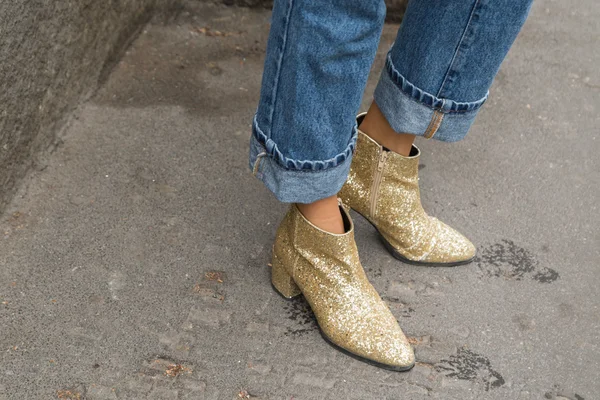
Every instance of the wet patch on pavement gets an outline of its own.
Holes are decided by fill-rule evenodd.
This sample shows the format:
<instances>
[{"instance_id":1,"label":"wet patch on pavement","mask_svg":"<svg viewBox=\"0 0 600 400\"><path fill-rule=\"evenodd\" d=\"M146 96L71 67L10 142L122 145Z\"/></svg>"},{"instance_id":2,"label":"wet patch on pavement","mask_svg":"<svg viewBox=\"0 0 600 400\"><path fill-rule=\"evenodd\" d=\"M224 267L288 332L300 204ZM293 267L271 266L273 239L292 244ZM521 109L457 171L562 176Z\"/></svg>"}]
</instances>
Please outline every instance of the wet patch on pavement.
<instances>
[{"instance_id":1,"label":"wet patch on pavement","mask_svg":"<svg viewBox=\"0 0 600 400\"><path fill-rule=\"evenodd\" d=\"M551 283L557 280L560 276L558 272L551 268L540 266L540 263L536 257L531 251L516 244L510 240L504 239L499 242L483 248L478 256L476 257L475 262L485 275L492 277L503 277L510 280L521 280L526 278L534 280L541 283Z\"/></svg>"},{"instance_id":2,"label":"wet patch on pavement","mask_svg":"<svg viewBox=\"0 0 600 400\"><path fill-rule=\"evenodd\" d=\"M500 387L505 384L505 380L500 373L493 369L490 360L484 356L467 349L460 348L457 353L435 365L435 369L447 377L452 377L457 379L483 383L486 391Z\"/></svg>"},{"instance_id":3,"label":"wet patch on pavement","mask_svg":"<svg viewBox=\"0 0 600 400\"><path fill-rule=\"evenodd\" d=\"M309 305L306 301L303 296L298 296L287 303L284 308L288 315L288 319L293 322L293 326L289 326L284 334L287 336L297 336L309 333L318 329L318 325L315 317Z\"/></svg>"}]
</instances>

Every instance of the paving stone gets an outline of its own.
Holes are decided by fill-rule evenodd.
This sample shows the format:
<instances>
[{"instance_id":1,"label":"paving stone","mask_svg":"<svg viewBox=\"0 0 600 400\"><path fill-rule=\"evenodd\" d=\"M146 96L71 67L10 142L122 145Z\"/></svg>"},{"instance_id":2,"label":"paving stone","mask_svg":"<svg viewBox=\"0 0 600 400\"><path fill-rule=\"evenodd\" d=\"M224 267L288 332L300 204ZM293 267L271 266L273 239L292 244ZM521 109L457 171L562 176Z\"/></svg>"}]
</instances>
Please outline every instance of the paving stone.
<instances>
[{"instance_id":1,"label":"paving stone","mask_svg":"<svg viewBox=\"0 0 600 400\"><path fill-rule=\"evenodd\" d=\"M521 391L519 394L518 400L529 400L531 399L531 395L530 392L526 391Z\"/></svg>"},{"instance_id":2,"label":"paving stone","mask_svg":"<svg viewBox=\"0 0 600 400\"><path fill-rule=\"evenodd\" d=\"M294 375L292 379L292 383L302 385L306 385L320 388L329 389L333 388L337 380L327 378L320 376L313 375L306 373L299 373Z\"/></svg>"},{"instance_id":3,"label":"paving stone","mask_svg":"<svg viewBox=\"0 0 600 400\"><path fill-rule=\"evenodd\" d=\"M190 311L187 319L185 323L188 324L192 323L192 327L196 325L216 328L230 322L232 311L227 310L220 308L193 307Z\"/></svg>"},{"instance_id":4,"label":"paving stone","mask_svg":"<svg viewBox=\"0 0 600 400\"><path fill-rule=\"evenodd\" d=\"M462 339L464 339L468 338L471 332L469 328L465 326L454 326L449 329L450 333Z\"/></svg>"},{"instance_id":5,"label":"paving stone","mask_svg":"<svg viewBox=\"0 0 600 400\"><path fill-rule=\"evenodd\" d=\"M246 331L250 332L265 333L269 332L270 328L269 324L267 323L261 323L250 321L252 322L247 323L245 327Z\"/></svg>"},{"instance_id":6,"label":"paving stone","mask_svg":"<svg viewBox=\"0 0 600 400\"><path fill-rule=\"evenodd\" d=\"M396 297L407 302L416 298L416 290L412 284L396 281L390 282L386 291L386 296Z\"/></svg>"},{"instance_id":7,"label":"paving stone","mask_svg":"<svg viewBox=\"0 0 600 400\"><path fill-rule=\"evenodd\" d=\"M259 362L253 361L248 362L248 366L251 370L256 372L262 375L268 374L272 369L272 366Z\"/></svg>"},{"instance_id":8,"label":"paving stone","mask_svg":"<svg viewBox=\"0 0 600 400\"><path fill-rule=\"evenodd\" d=\"M186 358L189 354L192 348L196 341L196 339L194 335L188 332L194 330L190 328L187 332L182 332L178 333L172 332L167 334L161 335L159 338L160 343L167 347L172 355L177 358Z\"/></svg>"},{"instance_id":9,"label":"paving stone","mask_svg":"<svg viewBox=\"0 0 600 400\"><path fill-rule=\"evenodd\" d=\"M146 398L149 400L178 400L179 396L179 391L175 389L161 388L153 388Z\"/></svg>"},{"instance_id":10,"label":"paving stone","mask_svg":"<svg viewBox=\"0 0 600 400\"><path fill-rule=\"evenodd\" d=\"M102 386L92 384L87 387L86 396L86 400L119 400L115 392L115 389L113 388Z\"/></svg>"}]
</instances>

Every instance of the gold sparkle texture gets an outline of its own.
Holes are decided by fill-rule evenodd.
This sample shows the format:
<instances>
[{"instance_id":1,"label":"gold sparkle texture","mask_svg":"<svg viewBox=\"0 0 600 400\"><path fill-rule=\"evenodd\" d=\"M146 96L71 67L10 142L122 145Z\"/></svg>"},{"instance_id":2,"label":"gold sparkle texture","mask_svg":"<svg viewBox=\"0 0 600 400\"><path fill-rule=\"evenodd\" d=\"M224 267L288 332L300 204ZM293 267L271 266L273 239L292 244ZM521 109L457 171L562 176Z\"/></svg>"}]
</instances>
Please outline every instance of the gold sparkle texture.
<instances>
[{"instance_id":1,"label":"gold sparkle texture","mask_svg":"<svg viewBox=\"0 0 600 400\"><path fill-rule=\"evenodd\" d=\"M398 370L410 369L414 364L414 355L413 350L397 321L368 280L360 262L354 238L354 226L346 210L340 207L347 229L345 234L332 234L324 231L313 225L301 214L296 205L292 205L278 229L274 246L272 266L272 284L285 297L290 298L302 293L313 310L320 328L325 337L335 345L361 358Z\"/></svg>"},{"instance_id":2,"label":"gold sparkle texture","mask_svg":"<svg viewBox=\"0 0 600 400\"><path fill-rule=\"evenodd\" d=\"M360 130L348 180L338 195L344 204L355 210L373 224L391 247L403 258L417 263L447 265L467 262L474 257L476 250L473 244L460 233L437 219L428 215L423 209L420 198L418 171L420 152L416 146L412 147L411 156L406 157L385 149Z\"/></svg>"}]
</instances>

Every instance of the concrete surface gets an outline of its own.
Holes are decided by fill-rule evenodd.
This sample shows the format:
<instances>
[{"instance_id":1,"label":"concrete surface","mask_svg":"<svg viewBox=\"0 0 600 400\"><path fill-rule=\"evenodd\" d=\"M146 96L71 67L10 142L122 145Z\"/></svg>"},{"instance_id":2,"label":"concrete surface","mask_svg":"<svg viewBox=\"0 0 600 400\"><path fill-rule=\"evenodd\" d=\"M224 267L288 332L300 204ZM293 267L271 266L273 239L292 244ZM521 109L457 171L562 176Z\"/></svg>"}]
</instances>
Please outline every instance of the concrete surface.
<instances>
[{"instance_id":1,"label":"concrete surface","mask_svg":"<svg viewBox=\"0 0 600 400\"><path fill-rule=\"evenodd\" d=\"M108 72L136 31L148 21L156 5L163 4L164 0L132 0L110 1L78 0L44 2L37 0L0 0L0 98L0 198L0 212L14 193L21 179L30 168L43 168L46 148L55 146L56 134L63 126L67 117L80 102L88 97L98 87L98 80Z\"/></svg>"},{"instance_id":2,"label":"concrete surface","mask_svg":"<svg viewBox=\"0 0 600 400\"><path fill-rule=\"evenodd\" d=\"M421 184L425 209L471 236L479 249L479 258L471 265L450 269L416 268L390 258L367 222L355 215L359 251L369 276L416 345L418 364L410 373L387 372L351 359L328 346L319 335L312 315L302 300L287 302L274 293L269 283L270 248L277 224L285 209L246 170L251 117L256 107L269 12L215 7L196 9L169 24L151 24L136 41L95 98L81 107L43 170L30 175L0 225L0 399L425 399L600 399L599 242L599 181L598 92L600 84L598 44L600 9L592 0L536 1L532 15L497 78L489 100L466 141L453 145L422 140ZM365 99L366 107L385 50L393 39L396 26L388 24Z\"/></svg>"}]
</instances>

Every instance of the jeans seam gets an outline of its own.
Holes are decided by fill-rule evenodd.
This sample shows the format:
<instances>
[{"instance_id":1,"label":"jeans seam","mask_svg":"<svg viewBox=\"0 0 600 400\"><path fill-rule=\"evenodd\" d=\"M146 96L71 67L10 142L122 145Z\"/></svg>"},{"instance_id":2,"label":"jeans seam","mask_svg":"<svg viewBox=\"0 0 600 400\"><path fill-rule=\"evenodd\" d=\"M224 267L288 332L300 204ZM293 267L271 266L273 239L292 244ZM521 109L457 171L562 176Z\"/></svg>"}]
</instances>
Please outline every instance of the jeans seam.
<instances>
[{"instance_id":1,"label":"jeans seam","mask_svg":"<svg viewBox=\"0 0 600 400\"><path fill-rule=\"evenodd\" d=\"M274 78L275 81L273 86L273 90L271 95L273 100L272 101L269 116L269 120L270 130L272 130L273 122L273 115L276 107L277 95L279 88L280 79L284 54L286 49L287 41L290 25L290 18L294 4L294 0L290 0L287 2L289 8L286 14L285 19L285 29L282 38L281 48L279 53L279 57L277 63L277 71Z\"/></svg>"},{"instance_id":2,"label":"jeans seam","mask_svg":"<svg viewBox=\"0 0 600 400\"><path fill-rule=\"evenodd\" d=\"M444 117L444 114L437 110L434 110L431 121L426 130L424 134L423 133L424 138L431 139L435 134L438 130L441 124Z\"/></svg>"},{"instance_id":3,"label":"jeans seam","mask_svg":"<svg viewBox=\"0 0 600 400\"><path fill-rule=\"evenodd\" d=\"M441 85L437 93L436 97L440 97L443 89L450 74L455 61L457 56L461 50L461 46L466 36L468 30L470 26L477 7L481 0L476 0L471 11L470 15L461 37L449 65Z\"/></svg>"},{"instance_id":4,"label":"jeans seam","mask_svg":"<svg viewBox=\"0 0 600 400\"><path fill-rule=\"evenodd\" d=\"M252 173L256 178L259 169L260 163L264 157L265 156L267 155L266 151L264 152L262 152L257 155L255 163L253 169Z\"/></svg>"}]
</instances>

